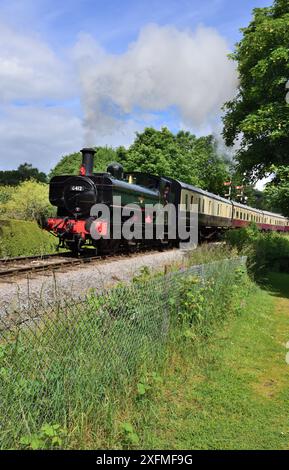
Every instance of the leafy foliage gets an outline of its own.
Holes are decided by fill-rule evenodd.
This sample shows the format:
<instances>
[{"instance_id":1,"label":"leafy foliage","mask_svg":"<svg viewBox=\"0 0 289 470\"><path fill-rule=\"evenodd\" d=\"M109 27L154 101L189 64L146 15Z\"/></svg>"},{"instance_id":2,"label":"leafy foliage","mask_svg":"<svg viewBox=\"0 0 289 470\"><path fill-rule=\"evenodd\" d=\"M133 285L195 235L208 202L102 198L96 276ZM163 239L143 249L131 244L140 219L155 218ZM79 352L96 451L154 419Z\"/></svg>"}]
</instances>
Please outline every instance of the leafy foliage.
<instances>
[{"instance_id":1,"label":"leafy foliage","mask_svg":"<svg viewBox=\"0 0 289 470\"><path fill-rule=\"evenodd\" d=\"M185 182L219 194L224 191L223 183L228 177L228 162L225 161L224 157L219 155L217 144L213 136L202 137L198 138L194 135L187 132L181 131L175 135L166 128L159 131L152 128L146 128L143 133L138 133L134 142L126 153L124 149L118 150L121 155L126 171L139 171L168 176L178 179Z\"/></svg>"},{"instance_id":2,"label":"leafy foliage","mask_svg":"<svg viewBox=\"0 0 289 470\"><path fill-rule=\"evenodd\" d=\"M288 272L289 264L289 237L275 232L263 232L259 230L256 224L252 223L249 227L230 231L226 234L226 238L229 244L239 250L239 252L248 256L248 264L251 271L257 278L262 278L267 275L268 271L283 271Z\"/></svg>"},{"instance_id":3,"label":"leafy foliage","mask_svg":"<svg viewBox=\"0 0 289 470\"><path fill-rule=\"evenodd\" d=\"M24 181L31 179L44 183L47 181L47 177L45 173L41 172L30 164L25 163L18 166L17 170L5 171L0 171L0 185L16 185Z\"/></svg>"},{"instance_id":4,"label":"leafy foliage","mask_svg":"<svg viewBox=\"0 0 289 470\"><path fill-rule=\"evenodd\" d=\"M15 191L15 187L13 186L4 185L0 186L0 215L2 210L3 212L3 204L6 204L12 197Z\"/></svg>"},{"instance_id":5,"label":"leafy foliage","mask_svg":"<svg viewBox=\"0 0 289 470\"><path fill-rule=\"evenodd\" d=\"M33 450L48 449L54 448L55 449L59 449L63 444L63 440L66 435L66 431L58 424L49 424L45 423L41 428L39 432L34 434L24 436L20 439L20 443L24 448Z\"/></svg>"},{"instance_id":6,"label":"leafy foliage","mask_svg":"<svg viewBox=\"0 0 289 470\"><path fill-rule=\"evenodd\" d=\"M129 446L127 447L136 446L139 444L139 437L131 423L125 422L121 424L121 428L123 435L123 442L124 446Z\"/></svg>"},{"instance_id":7,"label":"leafy foliage","mask_svg":"<svg viewBox=\"0 0 289 470\"><path fill-rule=\"evenodd\" d=\"M242 171L247 171L253 177L257 176L262 177L270 168L272 164L280 165L288 163L289 129L289 106L285 99L286 93L285 86L289 77L289 5L288 0L275 0L272 7L255 9L253 19L247 28L242 29L243 37L237 46L232 58L237 61L240 81L238 93L235 99L225 104L226 114L224 118L224 135L227 145L232 145L237 138L241 138L241 146L237 154L237 160Z\"/></svg>"},{"instance_id":8,"label":"leafy foliage","mask_svg":"<svg viewBox=\"0 0 289 470\"><path fill-rule=\"evenodd\" d=\"M275 175L273 181L266 186L265 194L268 198L273 206L279 208L283 215L289 217L289 166L282 166L278 167L274 166L271 168Z\"/></svg>"},{"instance_id":9,"label":"leafy foliage","mask_svg":"<svg viewBox=\"0 0 289 470\"><path fill-rule=\"evenodd\" d=\"M0 219L0 257L9 257L48 254L55 252L57 244L57 240L47 232L43 230L34 222L18 220L6 220Z\"/></svg>"},{"instance_id":10,"label":"leafy foliage","mask_svg":"<svg viewBox=\"0 0 289 470\"><path fill-rule=\"evenodd\" d=\"M48 185L31 180L29 181L24 181L12 191L10 189L2 192L4 203L0 204L0 214L12 219L18 219L32 221L40 221L44 218L54 213L54 208L50 205L48 197Z\"/></svg>"}]
</instances>

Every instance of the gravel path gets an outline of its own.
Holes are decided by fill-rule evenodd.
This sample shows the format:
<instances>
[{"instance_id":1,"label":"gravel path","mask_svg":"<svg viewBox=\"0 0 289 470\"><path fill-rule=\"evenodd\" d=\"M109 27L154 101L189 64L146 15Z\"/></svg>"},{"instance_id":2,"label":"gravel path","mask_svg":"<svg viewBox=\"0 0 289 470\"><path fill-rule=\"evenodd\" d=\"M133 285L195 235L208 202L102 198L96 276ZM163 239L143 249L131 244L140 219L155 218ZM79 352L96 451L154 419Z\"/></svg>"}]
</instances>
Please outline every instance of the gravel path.
<instances>
[{"instance_id":1,"label":"gravel path","mask_svg":"<svg viewBox=\"0 0 289 470\"><path fill-rule=\"evenodd\" d=\"M64 272L38 274L33 279L21 278L12 282L6 282L4 281L0 283L0 317L9 312L26 310L30 306L44 305L51 304L56 299L63 298L76 299L84 297L90 289L94 289L97 291L105 289L120 281L128 281L139 272L142 267L146 266L152 270L157 270L171 263L183 260L187 252L180 250L171 250L169 251L138 255L134 257L125 258L116 261L108 260L99 264L86 265L79 267L71 268Z\"/></svg>"}]
</instances>

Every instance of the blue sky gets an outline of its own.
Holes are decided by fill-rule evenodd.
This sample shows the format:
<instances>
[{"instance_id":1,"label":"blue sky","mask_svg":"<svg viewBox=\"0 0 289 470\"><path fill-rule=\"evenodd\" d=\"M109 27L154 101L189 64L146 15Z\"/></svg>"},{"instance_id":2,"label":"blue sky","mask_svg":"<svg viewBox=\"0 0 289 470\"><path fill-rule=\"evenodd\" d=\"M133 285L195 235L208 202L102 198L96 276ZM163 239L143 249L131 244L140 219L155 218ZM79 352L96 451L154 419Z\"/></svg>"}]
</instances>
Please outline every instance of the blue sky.
<instances>
[{"instance_id":1,"label":"blue sky","mask_svg":"<svg viewBox=\"0 0 289 470\"><path fill-rule=\"evenodd\" d=\"M0 0L0 169L12 169L26 160L47 171L56 163L61 155L78 149L85 144L129 145L135 132L147 125L166 125L174 131L183 126L199 134L220 130L220 103L228 97L223 92L223 88L234 89L234 73L226 61L226 55L240 38L239 28L249 24L252 8L268 6L273 2L266 0L161 0L138 1L68 0L61 2L53 0ZM190 80L194 91L188 104L180 89L190 95ZM215 48L218 61L214 64L214 54L210 55L210 49ZM183 73L174 73L174 62ZM216 72L216 90L212 79ZM159 54L159 62L152 54ZM205 109L201 113L193 107Z\"/></svg>"},{"instance_id":2,"label":"blue sky","mask_svg":"<svg viewBox=\"0 0 289 470\"><path fill-rule=\"evenodd\" d=\"M273 3L267 0L141 0L124 0L120 2L116 0L66 0L62 2L54 0L25 0L15 1L8 0L0 2L1 18L22 31L35 31L61 51L62 46L71 46L79 32L86 32L91 34L109 50L117 53L125 50L128 44L135 39L141 27L148 23L153 22L161 25L172 24L180 28L194 28L201 23L215 28L228 39L231 46L240 38L239 29L250 21L252 8L263 7Z\"/></svg>"}]
</instances>

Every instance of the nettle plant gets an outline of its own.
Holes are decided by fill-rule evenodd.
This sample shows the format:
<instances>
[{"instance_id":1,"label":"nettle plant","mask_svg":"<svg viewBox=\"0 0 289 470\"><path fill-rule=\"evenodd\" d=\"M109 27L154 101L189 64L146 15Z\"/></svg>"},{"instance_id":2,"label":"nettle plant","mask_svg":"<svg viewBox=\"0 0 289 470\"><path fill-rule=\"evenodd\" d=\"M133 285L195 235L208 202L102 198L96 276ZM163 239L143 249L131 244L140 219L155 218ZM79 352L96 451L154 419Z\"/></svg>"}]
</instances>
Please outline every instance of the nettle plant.
<instances>
[{"instance_id":1,"label":"nettle plant","mask_svg":"<svg viewBox=\"0 0 289 470\"><path fill-rule=\"evenodd\" d=\"M60 449L67 434L65 430L58 424L45 424L41 427L40 432L29 435L24 436L20 439L20 443L24 448L29 449L35 450L42 449Z\"/></svg>"}]
</instances>

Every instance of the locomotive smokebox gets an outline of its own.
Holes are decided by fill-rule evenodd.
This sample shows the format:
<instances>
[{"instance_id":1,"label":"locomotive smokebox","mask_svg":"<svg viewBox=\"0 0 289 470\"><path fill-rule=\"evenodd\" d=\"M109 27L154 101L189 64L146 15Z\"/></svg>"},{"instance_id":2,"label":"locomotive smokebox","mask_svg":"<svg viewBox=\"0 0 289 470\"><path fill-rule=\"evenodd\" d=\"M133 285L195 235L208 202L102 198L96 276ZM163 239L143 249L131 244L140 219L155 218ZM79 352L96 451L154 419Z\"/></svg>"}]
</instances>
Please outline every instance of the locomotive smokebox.
<instances>
[{"instance_id":1,"label":"locomotive smokebox","mask_svg":"<svg viewBox=\"0 0 289 470\"><path fill-rule=\"evenodd\" d=\"M95 150L92 148L85 148L80 151L82 154L82 163L80 169L80 175L84 176L87 175L92 175L93 173L94 160Z\"/></svg>"}]
</instances>

